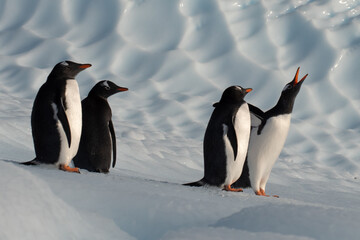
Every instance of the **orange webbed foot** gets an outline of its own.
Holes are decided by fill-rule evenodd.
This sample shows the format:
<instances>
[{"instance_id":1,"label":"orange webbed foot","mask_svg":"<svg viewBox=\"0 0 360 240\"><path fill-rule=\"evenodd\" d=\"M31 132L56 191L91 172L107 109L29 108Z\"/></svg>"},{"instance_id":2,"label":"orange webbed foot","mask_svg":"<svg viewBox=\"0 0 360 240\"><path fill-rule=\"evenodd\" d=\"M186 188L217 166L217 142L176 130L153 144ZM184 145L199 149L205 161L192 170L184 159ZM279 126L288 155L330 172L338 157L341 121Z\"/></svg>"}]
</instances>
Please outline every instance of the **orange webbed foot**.
<instances>
[{"instance_id":1,"label":"orange webbed foot","mask_svg":"<svg viewBox=\"0 0 360 240\"><path fill-rule=\"evenodd\" d=\"M263 192L260 190L256 191L255 190L255 194L259 196L264 196L269 197L269 195L267 195Z\"/></svg>"},{"instance_id":2,"label":"orange webbed foot","mask_svg":"<svg viewBox=\"0 0 360 240\"><path fill-rule=\"evenodd\" d=\"M243 189L239 188L232 188L231 185L225 185L224 189L225 191L238 192L243 192Z\"/></svg>"},{"instance_id":3,"label":"orange webbed foot","mask_svg":"<svg viewBox=\"0 0 360 240\"><path fill-rule=\"evenodd\" d=\"M272 197L279 198L279 196L277 195L271 195L271 196L266 194L264 189L259 189L261 190L255 191L255 193L256 195L268 197Z\"/></svg>"},{"instance_id":4,"label":"orange webbed foot","mask_svg":"<svg viewBox=\"0 0 360 240\"><path fill-rule=\"evenodd\" d=\"M62 164L60 164L59 167L59 169L65 171L69 172L73 172L80 173L80 172L79 168L71 168L70 166Z\"/></svg>"}]
</instances>

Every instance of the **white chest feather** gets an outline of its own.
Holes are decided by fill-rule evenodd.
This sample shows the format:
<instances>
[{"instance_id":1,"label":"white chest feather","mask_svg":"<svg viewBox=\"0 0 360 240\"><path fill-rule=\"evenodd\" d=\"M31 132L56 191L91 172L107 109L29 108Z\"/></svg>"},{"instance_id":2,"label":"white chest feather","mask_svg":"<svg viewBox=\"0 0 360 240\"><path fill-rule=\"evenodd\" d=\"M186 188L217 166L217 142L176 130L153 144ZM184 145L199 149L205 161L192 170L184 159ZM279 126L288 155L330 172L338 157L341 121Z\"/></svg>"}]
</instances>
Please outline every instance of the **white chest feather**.
<instances>
[{"instance_id":1,"label":"white chest feather","mask_svg":"<svg viewBox=\"0 0 360 240\"><path fill-rule=\"evenodd\" d=\"M258 128L253 128L251 132L248 154L248 159L250 178L253 184L254 180L256 182L265 181L264 185L265 184L273 166L278 158L283 147L288 133L291 118L291 114L287 114L274 117L268 119L260 135L257 134Z\"/></svg>"},{"instance_id":2,"label":"white chest feather","mask_svg":"<svg viewBox=\"0 0 360 240\"><path fill-rule=\"evenodd\" d=\"M81 135L82 125L82 114L81 101L79 92L79 88L76 80L67 80L65 90L65 104L66 108L65 112L68 120L71 134L71 144L69 149L65 134L59 121L58 124L62 141L61 142L61 148L59 160L59 163L67 164L68 165L76 154L78 150Z\"/></svg>"},{"instance_id":3,"label":"white chest feather","mask_svg":"<svg viewBox=\"0 0 360 240\"><path fill-rule=\"evenodd\" d=\"M247 104L243 104L238 110L233 122L236 135L237 143L237 153L236 160L234 160L234 152L231 144L227 136L228 127L224 123L223 126L224 134L223 136L225 144L227 162L226 163L226 172L227 170L226 176L225 185L234 183L241 175L248 148L250 133L250 116L249 109Z\"/></svg>"}]
</instances>

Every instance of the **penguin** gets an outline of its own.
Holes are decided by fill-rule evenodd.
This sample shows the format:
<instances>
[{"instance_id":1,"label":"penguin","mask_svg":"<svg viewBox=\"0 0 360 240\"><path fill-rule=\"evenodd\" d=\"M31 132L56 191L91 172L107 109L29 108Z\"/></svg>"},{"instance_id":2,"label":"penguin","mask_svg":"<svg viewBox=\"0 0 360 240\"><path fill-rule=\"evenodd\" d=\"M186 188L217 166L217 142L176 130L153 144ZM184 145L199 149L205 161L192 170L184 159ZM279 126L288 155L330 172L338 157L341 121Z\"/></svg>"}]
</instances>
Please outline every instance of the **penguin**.
<instances>
[{"instance_id":1,"label":"penguin","mask_svg":"<svg viewBox=\"0 0 360 240\"><path fill-rule=\"evenodd\" d=\"M81 64L70 61L64 61L55 65L48 77L46 81L39 90L34 101L31 116L31 121L32 133L36 157L31 161L22 163L26 165L35 165L40 163L53 164L62 170L72 172L79 172L79 168L73 168L69 166L73 158L77 153L80 140L82 125L82 119L81 102L78 85L75 79L76 75L87 68L91 67L91 64Z\"/></svg>"},{"instance_id":2,"label":"penguin","mask_svg":"<svg viewBox=\"0 0 360 240\"><path fill-rule=\"evenodd\" d=\"M210 185L219 187L227 191L241 192L243 189L235 189L230 186L240 177L247 152L250 133L250 114L248 106L244 98L252 89L250 88L243 88L239 86L231 86L224 91L219 102L213 105L215 108L211 116L205 132L203 144L204 162L204 176L200 181L184 184L187 186L197 186Z\"/></svg>"},{"instance_id":3,"label":"penguin","mask_svg":"<svg viewBox=\"0 0 360 240\"><path fill-rule=\"evenodd\" d=\"M127 91L129 88L120 87L108 80L104 80L97 83L90 91L87 97L82 102L82 113L83 117L82 134L78 152L74 159L74 166L94 172L108 173L111 163L111 154L113 157L112 168L116 163L116 138L114 128L112 121L112 112L107 99L110 96L119 92Z\"/></svg>"},{"instance_id":4,"label":"penguin","mask_svg":"<svg viewBox=\"0 0 360 240\"><path fill-rule=\"evenodd\" d=\"M299 82L298 78L300 67L299 67L296 72L294 79L290 82L286 84L276 105L272 108L265 112L253 105L249 104L249 108L251 113L251 132L247 156L241 177L232 186L242 188L251 187L256 195L269 196L265 192L266 184L269 178L272 169L281 152L288 134L294 103L302 85L308 74L306 74ZM272 195L275 197L280 197L277 195Z\"/></svg>"}]
</instances>

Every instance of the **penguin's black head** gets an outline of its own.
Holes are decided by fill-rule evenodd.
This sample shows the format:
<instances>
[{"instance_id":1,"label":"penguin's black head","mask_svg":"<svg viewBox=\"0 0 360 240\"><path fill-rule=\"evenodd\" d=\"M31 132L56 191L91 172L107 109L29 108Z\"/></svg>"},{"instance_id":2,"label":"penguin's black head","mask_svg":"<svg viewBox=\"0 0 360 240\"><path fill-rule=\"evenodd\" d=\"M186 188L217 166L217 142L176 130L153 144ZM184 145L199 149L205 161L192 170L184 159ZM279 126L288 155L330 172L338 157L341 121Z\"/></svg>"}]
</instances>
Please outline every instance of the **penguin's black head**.
<instances>
[{"instance_id":1,"label":"penguin's black head","mask_svg":"<svg viewBox=\"0 0 360 240\"><path fill-rule=\"evenodd\" d=\"M302 84L308 75L307 73L299 82L298 78L299 72L300 67L299 67L292 81L285 85L284 89L282 91L278 104L281 104L286 110L286 112L291 113L295 100L296 97L300 90Z\"/></svg>"},{"instance_id":2,"label":"penguin's black head","mask_svg":"<svg viewBox=\"0 0 360 240\"><path fill-rule=\"evenodd\" d=\"M253 89L249 88L243 88L240 86L230 86L232 87L228 87L223 93L221 98L219 102L219 104L236 104L244 102L244 97ZM217 104L214 104L214 106L215 108Z\"/></svg>"},{"instance_id":3,"label":"penguin's black head","mask_svg":"<svg viewBox=\"0 0 360 240\"><path fill-rule=\"evenodd\" d=\"M49 76L49 79L53 78L56 79L60 78L63 79L74 79L78 73L86 69L87 68L91 67L91 64L81 64L70 61L64 61L55 65L55 66Z\"/></svg>"},{"instance_id":4,"label":"penguin's black head","mask_svg":"<svg viewBox=\"0 0 360 240\"><path fill-rule=\"evenodd\" d=\"M98 96L105 99L114 94L120 92L127 91L128 89L129 88L121 87L112 82L108 80L103 80L99 82L90 90L89 96Z\"/></svg>"}]
</instances>

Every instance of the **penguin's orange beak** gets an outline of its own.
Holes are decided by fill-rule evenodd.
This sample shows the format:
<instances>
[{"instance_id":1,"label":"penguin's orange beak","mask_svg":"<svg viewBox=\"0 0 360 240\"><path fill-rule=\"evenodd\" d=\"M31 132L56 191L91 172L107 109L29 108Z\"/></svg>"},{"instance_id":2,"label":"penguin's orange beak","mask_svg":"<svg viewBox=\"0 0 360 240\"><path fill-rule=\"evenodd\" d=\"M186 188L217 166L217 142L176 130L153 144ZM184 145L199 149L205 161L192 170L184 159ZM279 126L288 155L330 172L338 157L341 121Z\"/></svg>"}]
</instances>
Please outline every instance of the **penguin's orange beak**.
<instances>
[{"instance_id":1,"label":"penguin's orange beak","mask_svg":"<svg viewBox=\"0 0 360 240\"><path fill-rule=\"evenodd\" d=\"M84 69L88 68L92 66L91 64L82 64L78 67Z\"/></svg>"},{"instance_id":2,"label":"penguin's orange beak","mask_svg":"<svg viewBox=\"0 0 360 240\"><path fill-rule=\"evenodd\" d=\"M128 91L128 88L123 87L119 87L117 90L120 92L124 91Z\"/></svg>"},{"instance_id":3,"label":"penguin's orange beak","mask_svg":"<svg viewBox=\"0 0 360 240\"><path fill-rule=\"evenodd\" d=\"M247 88L245 91L248 93L252 91L254 89L250 88Z\"/></svg>"},{"instance_id":4,"label":"penguin's orange beak","mask_svg":"<svg viewBox=\"0 0 360 240\"><path fill-rule=\"evenodd\" d=\"M296 74L294 78L294 86L298 84L299 83L300 83L305 80L308 75L307 73L299 82L298 79L298 78L300 67L298 67Z\"/></svg>"}]
</instances>

